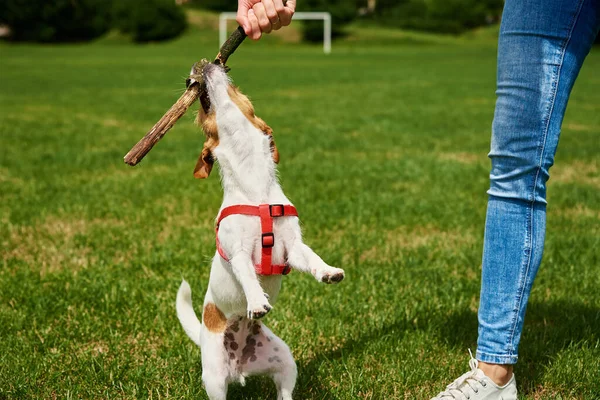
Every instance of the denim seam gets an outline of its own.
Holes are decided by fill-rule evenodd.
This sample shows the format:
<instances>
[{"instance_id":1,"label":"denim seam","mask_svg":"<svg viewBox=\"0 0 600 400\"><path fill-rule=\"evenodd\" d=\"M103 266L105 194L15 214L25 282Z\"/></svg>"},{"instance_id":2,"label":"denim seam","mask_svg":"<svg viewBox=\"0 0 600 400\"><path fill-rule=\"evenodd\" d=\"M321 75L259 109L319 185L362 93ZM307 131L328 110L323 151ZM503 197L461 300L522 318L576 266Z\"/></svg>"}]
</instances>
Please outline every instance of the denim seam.
<instances>
[{"instance_id":1,"label":"denim seam","mask_svg":"<svg viewBox=\"0 0 600 400\"><path fill-rule=\"evenodd\" d=\"M518 360L518 355L508 355L498 354L483 352L476 350L476 356L477 360L490 363L501 364L516 364Z\"/></svg>"},{"instance_id":2,"label":"denim seam","mask_svg":"<svg viewBox=\"0 0 600 400\"><path fill-rule=\"evenodd\" d=\"M528 250L527 261L525 267L525 271L519 284L519 293L516 299L516 311L508 345L509 355L513 356L514 346L514 337L519 319L519 312L523 306L522 301L525 290L527 278L531 265L531 259L533 252L533 216L536 199L536 189L540 171L542 167L548 132L554 109L556 98L557 89L560 83L560 77L567 47L570 42L575 26L579 18L585 0L580 0L577 11L574 16L570 24L569 32L562 45L560 51L560 61L555 73L552 87L551 98L551 102L546 119L540 151L540 156L535 177L533 181L532 196L530 203L527 232L528 238Z\"/></svg>"},{"instance_id":3,"label":"denim seam","mask_svg":"<svg viewBox=\"0 0 600 400\"><path fill-rule=\"evenodd\" d=\"M515 304L513 310L512 328L510 332L509 340L507 344L508 356L514 356L514 336L519 319L519 312L522 306L522 300L523 296L529 269L531 262L533 235L533 207L528 209L527 222L527 227L526 229L527 235L525 239L524 262L521 269L522 272L519 277L518 290L515 300Z\"/></svg>"}]
</instances>

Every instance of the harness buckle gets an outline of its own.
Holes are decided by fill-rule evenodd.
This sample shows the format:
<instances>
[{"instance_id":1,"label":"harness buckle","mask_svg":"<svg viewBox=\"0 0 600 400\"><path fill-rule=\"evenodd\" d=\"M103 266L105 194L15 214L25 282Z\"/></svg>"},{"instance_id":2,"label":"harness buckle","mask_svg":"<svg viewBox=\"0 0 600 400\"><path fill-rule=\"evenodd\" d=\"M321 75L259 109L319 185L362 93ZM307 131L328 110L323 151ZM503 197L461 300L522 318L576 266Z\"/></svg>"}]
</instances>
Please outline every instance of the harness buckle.
<instances>
[{"instance_id":1,"label":"harness buckle","mask_svg":"<svg viewBox=\"0 0 600 400\"><path fill-rule=\"evenodd\" d=\"M271 217L279 217L284 216L284 212L285 213L283 204L270 204L269 207L269 212Z\"/></svg>"},{"instance_id":2,"label":"harness buckle","mask_svg":"<svg viewBox=\"0 0 600 400\"><path fill-rule=\"evenodd\" d=\"M262 245L263 248L272 248L274 245L274 236L273 232L265 232L267 233L263 233L261 237Z\"/></svg>"}]
</instances>

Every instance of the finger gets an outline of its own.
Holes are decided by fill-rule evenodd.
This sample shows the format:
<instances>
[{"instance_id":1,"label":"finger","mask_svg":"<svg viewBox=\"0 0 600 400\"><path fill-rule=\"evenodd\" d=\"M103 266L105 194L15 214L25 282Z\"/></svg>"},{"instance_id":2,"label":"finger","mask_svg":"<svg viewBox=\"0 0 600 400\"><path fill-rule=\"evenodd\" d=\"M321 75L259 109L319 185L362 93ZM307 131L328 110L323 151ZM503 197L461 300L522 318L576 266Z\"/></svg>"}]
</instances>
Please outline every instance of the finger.
<instances>
[{"instance_id":1,"label":"finger","mask_svg":"<svg viewBox=\"0 0 600 400\"><path fill-rule=\"evenodd\" d=\"M251 26L248 19L249 4L244 0L238 0L238 8L236 18L237 23L242 27L247 35L251 35Z\"/></svg>"},{"instance_id":2,"label":"finger","mask_svg":"<svg viewBox=\"0 0 600 400\"><path fill-rule=\"evenodd\" d=\"M288 0L284 7L283 11L279 13L280 21L282 26L286 26L290 25L293 16L295 11L295 1L289 0Z\"/></svg>"},{"instance_id":3,"label":"finger","mask_svg":"<svg viewBox=\"0 0 600 400\"><path fill-rule=\"evenodd\" d=\"M282 26L286 26L289 25L289 14L284 5L283 0L273 0L276 12L277 12L278 16L278 23L273 25L273 29L276 30L280 29Z\"/></svg>"},{"instance_id":4,"label":"finger","mask_svg":"<svg viewBox=\"0 0 600 400\"><path fill-rule=\"evenodd\" d=\"M237 15L236 20L237 23L243 28L246 35L250 36L251 32L251 26L246 16Z\"/></svg>"},{"instance_id":5,"label":"finger","mask_svg":"<svg viewBox=\"0 0 600 400\"><path fill-rule=\"evenodd\" d=\"M265 33L270 33L272 29L271 22L267 16L265 8L262 3L257 3L252 8L256 16L261 31Z\"/></svg>"},{"instance_id":6,"label":"finger","mask_svg":"<svg viewBox=\"0 0 600 400\"><path fill-rule=\"evenodd\" d=\"M277 22L272 24L272 30L276 31L277 30L281 29L282 26L280 21L278 20Z\"/></svg>"},{"instance_id":7,"label":"finger","mask_svg":"<svg viewBox=\"0 0 600 400\"><path fill-rule=\"evenodd\" d=\"M248 12L248 17L249 23L251 27L251 31L249 35L248 36L253 40L259 40L262 35L258 20L252 8Z\"/></svg>"},{"instance_id":8,"label":"finger","mask_svg":"<svg viewBox=\"0 0 600 400\"><path fill-rule=\"evenodd\" d=\"M272 0L262 0L262 3L265 9L267 17L273 26L279 22L279 17L274 4Z\"/></svg>"},{"instance_id":9,"label":"finger","mask_svg":"<svg viewBox=\"0 0 600 400\"><path fill-rule=\"evenodd\" d=\"M285 3L285 7L291 11L292 14L292 16L295 11L296 7L296 0L289 0Z\"/></svg>"},{"instance_id":10,"label":"finger","mask_svg":"<svg viewBox=\"0 0 600 400\"><path fill-rule=\"evenodd\" d=\"M285 6L283 2L283 0L273 0L274 6L277 13L280 18L281 16L281 15L285 10Z\"/></svg>"}]
</instances>

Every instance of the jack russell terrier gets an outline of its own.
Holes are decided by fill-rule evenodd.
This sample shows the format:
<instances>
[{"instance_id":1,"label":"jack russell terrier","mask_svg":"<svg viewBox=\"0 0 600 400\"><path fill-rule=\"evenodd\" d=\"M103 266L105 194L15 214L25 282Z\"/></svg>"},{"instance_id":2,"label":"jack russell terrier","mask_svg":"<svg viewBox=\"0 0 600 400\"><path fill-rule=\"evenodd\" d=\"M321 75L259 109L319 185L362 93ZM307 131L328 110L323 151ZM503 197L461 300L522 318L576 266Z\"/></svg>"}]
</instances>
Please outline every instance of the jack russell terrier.
<instances>
[{"instance_id":1,"label":"jack russell terrier","mask_svg":"<svg viewBox=\"0 0 600 400\"><path fill-rule=\"evenodd\" d=\"M202 99L198 117L207 138L194 172L196 179L209 177L215 158L219 163L224 196L216 224L216 236L217 250L212 261L209 284L205 297L201 322L197 317L192 306L190 285L184 279L178 291L176 305L178 318L186 333L201 349L203 382L210 400L225 400L229 383L237 381L243 385L247 376L259 374L269 374L276 384L279 400L291 400L296 380L297 369L289 347L259 320L269 312L279 293L283 276L293 269L310 273L321 283L338 283L344 278L344 270L329 266L303 242L297 212L283 192L277 180L276 167L279 156L272 137L272 130L264 121L256 116L252 105L248 98L232 85L223 67L209 63L202 71L208 98Z\"/></svg>"}]
</instances>

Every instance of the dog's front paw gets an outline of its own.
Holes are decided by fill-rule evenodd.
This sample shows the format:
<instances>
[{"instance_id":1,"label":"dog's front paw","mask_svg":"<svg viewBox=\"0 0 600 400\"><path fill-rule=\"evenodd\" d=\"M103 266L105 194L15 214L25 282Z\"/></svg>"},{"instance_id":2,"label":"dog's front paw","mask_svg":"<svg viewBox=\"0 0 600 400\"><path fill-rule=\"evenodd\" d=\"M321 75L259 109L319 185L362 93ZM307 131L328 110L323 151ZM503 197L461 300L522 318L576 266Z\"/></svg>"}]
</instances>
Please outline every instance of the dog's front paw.
<instances>
[{"instance_id":1,"label":"dog's front paw","mask_svg":"<svg viewBox=\"0 0 600 400\"><path fill-rule=\"evenodd\" d=\"M262 301L256 302L248 304L247 317L250 319L259 319L265 316L272 308L272 306L268 302L266 298Z\"/></svg>"},{"instance_id":2,"label":"dog's front paw","mask_svg":"<svg viewBox=\"0 0 600 400\"><path fill-rule=\"evenodd\" d=\"M328 284L338 283L344 279L345 273L343 269L332 267L318 271L315 271L313 274L318 281Z\"/></svg>"}]
</instances>

